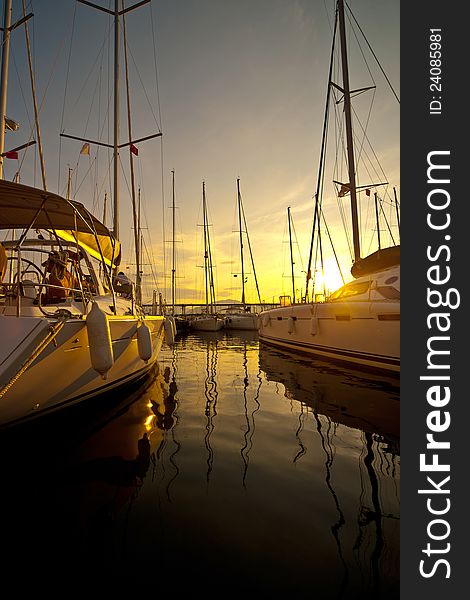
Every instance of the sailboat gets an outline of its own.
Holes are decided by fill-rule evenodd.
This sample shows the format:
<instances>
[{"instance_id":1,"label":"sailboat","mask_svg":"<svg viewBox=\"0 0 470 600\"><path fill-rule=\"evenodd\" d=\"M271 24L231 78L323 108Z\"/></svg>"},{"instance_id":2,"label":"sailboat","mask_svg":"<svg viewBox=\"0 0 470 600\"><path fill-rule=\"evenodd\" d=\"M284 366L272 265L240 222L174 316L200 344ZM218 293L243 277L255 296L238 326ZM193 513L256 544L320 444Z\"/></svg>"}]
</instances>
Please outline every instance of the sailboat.
<instances>
[{"instance_id":1,"label":"sailboat","mask_svg":"<svg viewBox=\"0 0 470 600\"><path fill-rule=\"evenodd\" d=\"M320 221L324 216L321 204L321 195L324 172L324 152L328 118L328 107L333 99L332 90L338 91L341 97L337 102L343 105L347 163L348 181L340 185L339 197L349 195L350 199L354 258L351 273L354 279L329 296L317 299L314 294L312 302L294 303L260 313L259 332L261 342L317 355L334 360L353 364L361 368L371 368L393 373L399 373L400 367L400 245L382 248L379 237L379 249L367 256L362 256L359 231L358 196L360 191L368 190L375 185L357 186L357 180L351 100L352 96L365 90L350 90L344 0L337 0L336 15L328 83L327 104L322 140L322 146L310 251L306 291L311 277L311 262L314 238L319 242ZM338 27L340 41L342 84L334 82L332 76L336 34ZM377 222L378 234L381 226Z\"/></svg>"},{"instance_id":2,"label":"sailboat","mask_svg":"<svg viewBox=\"0 0 470 600\"><path fill-rule=\"evenodd\" d=\"M215 310L215 292L213 274L212 256L210 242L207 205L205 187L205 183L203 180L202 187L202 201L203 223L204 257L204 263L205 301L205 314L199 315L193 318L190 323L190 327L194 330L201 331L217 331L223 328L224 324L224 319L217 314Z\"/></svg>"},{"instance_id":3,"label":"sailboat","mask_svg":"<svg viewBox=\"0 0 470 600\"><path fill-rule=\"evenodd\" d=\"M239 274L241 278L241 304L232 306L224 313L225 317L225 329L248 330L258 330L258 316L255 312L251 312L249 307L246 302L245 283L246 285L244 257L243 228L244 226L247 239L258 296L260 305L261 302L254 264L243 207L240 189L240 179L237 177L237 201L238 217L239 237L240 259L241 272Z\"/></svg>"},{"instance_id":4,"label":"sailboat","mask_svg":"<svg viewBox=\"0 0 470 600\"><path fill-rule=\"evenodd\" d=\"M183 316L177 316L175 313L176 285L176 256L175 223L175 171L172 169L172 245L172 258L171 281L171 315L174 320L175 328L175 334L185 331L189 328L189 321Z\"/></svg>"},{"instance_id":5,"label":"sailboat","mask_svg":"<svg viewBox=\"0 0 470 600\"><path fill-rule=\"evenodd\" d=\"M48 191L44 180L43 190L0 179L0 229L12 233L12 237L0 244L0 276L0 426L8 426L56 411L85 400L99 397L104 393L138 381L149 373L155 363L167 329L164 316L146 316L140 304L140 287L122 278L118 272L121 255L119 232L119 106L118 72L119 68L119 35L122 13L116 0L114 12L115 34L114 187L114 221L112 232L82 204ZM8 56L5 35L14 29L10 24L11 0L7 0L4 27L2 97L6 97L5 61ZM5 103L1 105L0 122L4 119ZM0 147L3 151L3 138Z\"/></svg>"},{"instance_id":6,"label":"sailboat","mask_svg":"<svg viewBox=\"0 0 470 600\"><path fill-rule=\"evenodd\" d=\"M294 271L294 267L295 263L294 260L293 243L292 236L293 224L293 220L291 212L291 208L290 205L287 209L287 223L289 239L290 268L290 275L292 295L287 294L280 297L281 305L289 305L296 302L297 292L299 291L296 287Z\"/></svg>"}]
</instances>

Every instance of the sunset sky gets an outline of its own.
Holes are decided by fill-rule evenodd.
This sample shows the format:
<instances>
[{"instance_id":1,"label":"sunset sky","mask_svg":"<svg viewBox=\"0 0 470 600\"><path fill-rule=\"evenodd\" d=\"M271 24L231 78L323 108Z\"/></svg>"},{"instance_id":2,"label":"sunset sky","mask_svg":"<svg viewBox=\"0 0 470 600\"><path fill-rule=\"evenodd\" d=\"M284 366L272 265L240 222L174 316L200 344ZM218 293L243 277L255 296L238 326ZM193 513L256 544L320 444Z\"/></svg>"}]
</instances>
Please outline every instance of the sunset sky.
<instances>
[{"instance_id":1,"label":"sunset sky","mask_svg":"<svg viewBox=\"0 0 470 600\"><path fill-rule=\"evenodd\" d=\"M262 299L268 303L291 290L286 208L290 205L299 245L294 244L296 288L303 293L311 230L328 72L334 9L333 0L155 0L127 15L133 139L144 137L161 130L163 137L137 144L140 155L135 159L136 184L141 190L146 255L144 301L151 300L152 289L159 289L168 300L171 263L171 170L175 170L176 195L177 301L203 302L202 191L204 179L211 224L210 231L218 300L240 299L238 252L236 179L240 178L241 191ZM81 142L59 137L60 132L112 144L112 70L113 50L111 17L73 0L38 0L25 3L34 16L29 23L46 168L48 190L66 195L68 168L72 168L72 196L102 218L104 193L112 197L109 150L90 144L90 156L80 155ZM388 194L399 193L399 103L362 42L378 90L359 95L356 110L367 114L374 99L368 134L389 183ZM350 0L349 5L399 97L399 0ZM7 114L21 124L19 131L6 133L6 150L30 140L33 114L23 27L12 32ZM123 270L133 271L128 150L120 153L124 172L121 179L121 238L124 248ZM20 152L19 160L6 160L4 178L10 180L21 166L21 183L42 187L36 151ZM329 205L325 197L325 216L348 278L350 261L336 200ZM375 226L368 206L364 218L363 252L374 251ZM369 72L351 67L351 88L371 86ZM253 272L246 254L248 300L256 301ZM121 98L121 141L128 141L125 93ZM340 283L335 268L326 272L327 286L335 289ZM333 264L329 245L324 240L326 265ZM21 16L21 3L14 1L13 21ZM115 1L95 0L100 6L112 8ZM108 205L106 223L109 227L112 208ZM147 254L154 258L156 266L151 270ZM384 225L383 242L391 243ZM351 62L356 56L351 38ZM391 232L398 241L394 219ZM152 274L158 278L158 288L154 284ZM327 170L325 181L333 178ZM365 175L360 182L371 183Z\"/></svg>"}]
</instances>

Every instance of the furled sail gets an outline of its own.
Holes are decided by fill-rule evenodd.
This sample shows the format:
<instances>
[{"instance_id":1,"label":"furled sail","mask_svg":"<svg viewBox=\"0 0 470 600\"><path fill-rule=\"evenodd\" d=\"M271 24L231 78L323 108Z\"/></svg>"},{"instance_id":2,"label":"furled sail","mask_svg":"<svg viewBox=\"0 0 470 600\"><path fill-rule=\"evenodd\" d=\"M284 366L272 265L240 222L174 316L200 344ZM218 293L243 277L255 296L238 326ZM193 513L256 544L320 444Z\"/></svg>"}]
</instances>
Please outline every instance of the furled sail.
<instances>
[{"instance_id":1,"label":"furled sail","mask_svg":"<svg viewBox=\"0 0 470 600\"><path fill-rule=\"evenodd\" d=\"M76 243L92 256L99 260L103 259L108 266L119 265L121 252L120 244L106 226L97 219L80 203L65 199L54 193L16 183L0 180L0 229L22 229L27 231L31 229L42 229L53 232L62 240Z\"/></svg>"}]
</instances>

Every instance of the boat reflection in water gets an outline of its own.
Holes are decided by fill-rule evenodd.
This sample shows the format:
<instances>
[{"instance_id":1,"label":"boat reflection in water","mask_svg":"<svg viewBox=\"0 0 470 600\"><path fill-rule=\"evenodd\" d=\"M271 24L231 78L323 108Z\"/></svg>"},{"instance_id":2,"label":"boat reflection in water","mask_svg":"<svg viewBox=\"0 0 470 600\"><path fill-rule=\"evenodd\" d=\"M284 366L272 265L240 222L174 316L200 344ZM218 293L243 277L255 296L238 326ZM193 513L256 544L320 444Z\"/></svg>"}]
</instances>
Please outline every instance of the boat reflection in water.
<instances>
[{"instance_id":1,"label":"boat reflection in water","mask_svg":"<svg viewBox=\"0 0 470 600\"><path fill-rule=\"evenodd\" d=\"M399 583L399 460L398 397L397 382L364 377L259 345L257 332L195 332L178 338L173 347L164 346L159 357L159 370L141 386L99 410L96 403L86 415L84 403L74 411L31 427L0 434L0 467L6 484L1 498L2 540L9 553L3 565L6 573L15 566L34 576L35 585L50 590L61 577L68 587L82 586L95 593L98 581L110 593L116 591L175 593L186 591L211 597L268 595L329 600L356 598L397 599Z\"/></svg>"},{"instance_id":2,"label":"boat reflection in water","mask_svg":"<svg viewBox=\"0 0 470 600\"><path fill-rule=\"evenodd\" d=\"M335 542L341 567L338 572L341 581L337 597L349 598L350 589L358 589L362 585L363 597L386 598L398 597L399 471L399 391L396 378L362 373L326 362L299 357L261 344L259 354L261 368L268 380L282 384L285 397L293 402L293 410L298 412L299 425L295 433L299 449L292 461L299 461L307 451L304 441L307 433L307 421L317 432L320 440L324 463L323 472L324 482L336 511L335 520L330 522L330 532ZM347 477L346 490L343 470L346 452L357 459ZM358 492L355 502L350 495L355 488Z\"/></svg>"},{"instance_id":3,"label":"boat reflection in water","mask_svg":"<svg viewBox=\"0 0 470 600\"><path fill-rule=\"evenodd\" d=\"M32 424L26 424L2 433L0 439L1 454L0 467L3 474L11 483L10 494L3 494L0 505L3 518L2 530L10 551L4 566L8 570L12 558L11 573L19 567L16 559L21 556L21 565L28 564L28 575L40 575L38 585L42 582L50 589L72 576L75 580L74 586L101 580L104 574L121 556L127 533L119 524L138 498L144 481L154 467L156 449L161 445L168 422L169 370L162 372L158 363L149 375L137 385L124 387L122 397L112 393L104 396L100 406L85 403L58 414L45 417Z\"/></svg>"},{"instance_id":4,"label":"boat reflection in water","mask_svg":"<svg viewBox=\"0 0 470 600\"><path fill-rule=\"evenodd\" d=\"M260 367L269 381L276 381L284 385L286 396L303 404L319 414L324 415L336 423L340 424L375 435L375 439L380 439L389 446L389 451L393 454L399 454L399 435L400 413L399 390L397 379L391 376L362 372L355 369L335 365L325 361L317 360L268 347L261 343L259 355Z\"/></svg>"}]
</instances>

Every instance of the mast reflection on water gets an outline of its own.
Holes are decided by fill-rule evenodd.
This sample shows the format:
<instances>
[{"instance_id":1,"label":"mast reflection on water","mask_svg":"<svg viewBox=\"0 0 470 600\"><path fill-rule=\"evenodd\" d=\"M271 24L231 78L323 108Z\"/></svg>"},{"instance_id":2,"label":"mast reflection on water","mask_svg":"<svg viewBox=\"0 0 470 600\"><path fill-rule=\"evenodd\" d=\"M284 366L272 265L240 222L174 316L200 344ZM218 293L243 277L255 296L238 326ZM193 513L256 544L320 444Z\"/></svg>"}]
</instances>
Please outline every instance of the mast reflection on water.
<instances>
[{"instance_id":1,"label":"mast reflection on water","mask_svg":"<svg viewBox=\"0 0 470 600\"><path fill-rule=\"evenodd\" d=\"M153 589L155 577L145 578L142 573L159 573L157 590L173 592L188 583L192 591L206 589L209 579L213 593L284 593L306 598L313 592L323 599L363 597L398 598L399 583L399 399L395 381L365 376L259 345L256 332L222 331L183 335L172 348L163 347L158 372L124 399L112 398L108 406L85 414L84 408L43 424L40 429L23 429L2 438L2 472L10 484L2 499L4 541L14 558L16 552L43 575L52 561L55 566L54 579L61 575L92 587L96 581L123 589L128 583L134 592Z\"/></svg>"}]
</instances>

